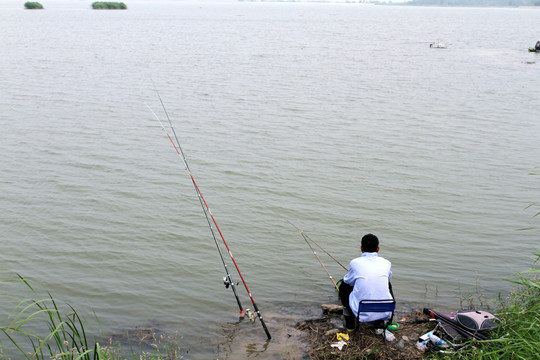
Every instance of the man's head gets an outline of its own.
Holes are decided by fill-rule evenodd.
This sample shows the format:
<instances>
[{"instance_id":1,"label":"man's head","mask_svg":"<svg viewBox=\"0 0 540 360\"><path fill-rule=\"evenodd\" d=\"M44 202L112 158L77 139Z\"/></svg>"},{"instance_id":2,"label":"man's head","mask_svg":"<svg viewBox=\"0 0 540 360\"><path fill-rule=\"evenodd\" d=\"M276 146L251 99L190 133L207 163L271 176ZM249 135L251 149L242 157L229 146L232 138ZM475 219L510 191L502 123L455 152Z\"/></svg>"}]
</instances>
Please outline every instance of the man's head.
<instances>
[{"instance_id":1,"label":"man's head","mask_svg":"<svg viewBox=\"0 0 540 360\"><path fill-rule=\"evenodd\" d=\"M379 242L378 237L370 233L365 235L364 235L361 241L361 251L364 252L378 252L379 250Z\"/></svg>"}]
</instances>

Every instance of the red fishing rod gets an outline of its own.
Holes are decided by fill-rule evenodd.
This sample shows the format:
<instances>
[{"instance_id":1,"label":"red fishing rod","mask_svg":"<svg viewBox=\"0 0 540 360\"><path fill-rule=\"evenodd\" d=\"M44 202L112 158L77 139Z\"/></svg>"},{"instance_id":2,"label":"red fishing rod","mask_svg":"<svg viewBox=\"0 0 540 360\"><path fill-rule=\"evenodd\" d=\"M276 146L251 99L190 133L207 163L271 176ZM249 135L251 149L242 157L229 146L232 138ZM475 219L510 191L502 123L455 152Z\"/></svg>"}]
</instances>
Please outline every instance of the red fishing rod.
<instances>
[{"instance_id":1,"label":"red fishing rod","mask_svg":"<svg viewBox=\"0 0 540 360\"><path fill-rule=\"evenodd\" d=\"M243 276L218 224L197 184L188 164L184 153L173 126L170 118L159 93L155 90L158 96L169 123L169 125L174 135L176 142L175 143L156 113L147 105L147 106L159 122L162 129L166 134L177 153L181 158L197 193L199 200L218 250L227 275L224 281L227 288L230 285L232 289L240 310L240 313L243 317L244 311L237 293L234 281L233 282L219 245L214 229L213 224L226 248L228 253L247 292L253 305L255 311L267 336L268 340L272 339L268 329Z\"/></svg>"},{"instance_id":2,"label":"red fishing rod","mask_svg":"<svg viewBox=\"0 0 540 360\"><path fill-rule=\"evenodd\" d=\"M231 287L240 310L239 312L241 317L244 317L245 311L242 306L241 302L237 294L235 282L233 281L226 262L224 258L216 236L207 212L204 206L204 200L186 162L184 162L186 169L189 173L198 195L199 200L203 208L204 213L208 223L216 246L220 257L222 262L225 269L226 277L224 278L224 282L227 288L231 285ZM146 104L146 105L154 115L159 122L163 130L167 135L178 155L183 159L184 159L183 153L181 148L177 147L172 138L166 129L162 122L154 111Z\"/></svg>"}]
</instances>

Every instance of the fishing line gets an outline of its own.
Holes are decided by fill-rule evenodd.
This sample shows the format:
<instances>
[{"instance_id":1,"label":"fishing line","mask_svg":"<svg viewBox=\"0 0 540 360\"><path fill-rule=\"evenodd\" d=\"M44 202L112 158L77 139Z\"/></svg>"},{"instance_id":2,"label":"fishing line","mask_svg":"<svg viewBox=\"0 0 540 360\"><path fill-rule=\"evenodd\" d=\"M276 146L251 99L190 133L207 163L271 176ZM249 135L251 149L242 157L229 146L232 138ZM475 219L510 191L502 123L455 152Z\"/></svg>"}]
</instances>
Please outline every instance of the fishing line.
<instances>
[{"instance_id":1,"label":"fishing line","mask_svg":"<svg viewBox=\"0 0 540 360\"><path fill-rule=\"evenodd\" d=\"M310 242L314 244L321 250L325 253L333 260L338 264L346 271L348 271L348 268L342 264L334 257L327 251L325 249L312 239L302 230L292 223L291 221L287 220L287 221L299 231L305 239L309 240Z\"/></svg>"},{"instance_id":2,"label":"fishing line","mask_svg":"<svg viewBox=\"0 0 540 360\"><path fill-rule=\"evenodd\" d=\"M308 245L315 256L327 274L330 280L331 280L337 291L339 291L339 288L337 284L322 261L310 242L310 240L312 241L307 234L304 233L304 231L295 226L291 221L287 220L290 224L296 228L302 236L305 241ZM339 263L339 262L332 257L335 261Z\"/></svg>"},{"instance_id":3,"label":"fishing line","mask_svg":"<svg viewBox=\"0 0 540 360\"><path fill-rule=\"evenodd\" d=\"M175 131L170 118L159 93L156 91L159 99L175 138L176 144L155 112L146 104L146 105L154 115L159 122L162 128L162 130L166 132L167 136L178 154L182 160L196 191L198 197L219 253L227 274L225 281L226 288L230 285L232 289L240 310L240 314L243 315L245 311L243 309L237 293L234 281L233 282L219 245L214 229L213 224L226 248L228 253L247 292L256 313L267 336L268 340L273 340L255 301L232 253L217 222L208 205L188 165L186 158Z\"/></svg>"}]
</instances>

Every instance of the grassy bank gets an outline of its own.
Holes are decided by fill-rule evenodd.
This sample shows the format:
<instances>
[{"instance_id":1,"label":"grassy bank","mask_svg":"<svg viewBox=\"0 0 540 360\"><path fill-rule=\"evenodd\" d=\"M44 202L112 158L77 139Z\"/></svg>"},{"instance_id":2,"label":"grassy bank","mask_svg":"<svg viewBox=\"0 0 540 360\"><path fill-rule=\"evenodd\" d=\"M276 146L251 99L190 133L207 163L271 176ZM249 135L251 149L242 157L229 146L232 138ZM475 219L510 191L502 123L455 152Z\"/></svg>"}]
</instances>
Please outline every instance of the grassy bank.
<instances>
[{"instance_id":1,"label":"grassy bank","mask_svg":"<svg viewBox=\"0 0 540 360\"><path fill-rule=\"evenodd\" d=\"M540 282L539 276L540 270L534 269L517 274L518 280L511 280L516 286L515 290L496 312L502 323L501 327L493 331L490 340L480 343L471 343L471 346L455 354L446 354L436 353L432 358L443 359L484 359L488 360L509 359L533 359L538 358L540 351ZM540 261L540 253L538 251L536 263Z\"/></svg>"}]
</instances>

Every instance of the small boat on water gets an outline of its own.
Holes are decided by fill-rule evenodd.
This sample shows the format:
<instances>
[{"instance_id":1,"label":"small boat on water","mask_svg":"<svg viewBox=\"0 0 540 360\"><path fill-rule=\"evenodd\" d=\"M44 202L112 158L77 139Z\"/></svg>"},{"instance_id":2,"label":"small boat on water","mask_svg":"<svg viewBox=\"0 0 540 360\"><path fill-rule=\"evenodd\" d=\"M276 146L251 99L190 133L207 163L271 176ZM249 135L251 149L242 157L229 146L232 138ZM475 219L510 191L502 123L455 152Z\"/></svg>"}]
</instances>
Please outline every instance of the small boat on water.
<instances>
[{"instance_id":1,"label":"small boat on water","mask_svg":"<svg viewBox=\"0 0 540 360\"><path fill-rule=\"evenodd\" d=\"M534 47L529 47L529 52L540 52L540 40L538 41L537 42Z\"/></svg>"},{"instance_id":2,"label":"small boat on water","mask_svg":"<svg viewBox=\"0 0 540 360\"><path fill-rule=\"evenodd\" d=\"M440 40L437 40L437 41L430 44L430 48L435 48L446 49L447 47L447 45Z\"/></svg>"}]
</instances>

